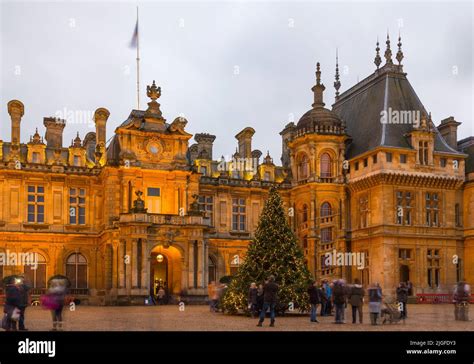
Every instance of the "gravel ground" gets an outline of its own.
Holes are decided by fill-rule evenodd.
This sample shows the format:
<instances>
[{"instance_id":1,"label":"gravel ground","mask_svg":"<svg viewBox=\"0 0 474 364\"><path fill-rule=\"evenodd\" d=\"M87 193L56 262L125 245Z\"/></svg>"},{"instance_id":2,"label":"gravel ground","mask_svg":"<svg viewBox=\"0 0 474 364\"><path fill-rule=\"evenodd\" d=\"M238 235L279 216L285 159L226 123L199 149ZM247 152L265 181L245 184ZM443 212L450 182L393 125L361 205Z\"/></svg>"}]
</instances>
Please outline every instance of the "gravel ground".
<instances>
[{"instance_id":1,"label":"gravel ground","mask_svg":"<svg viewBox=\"0 0 474 364\"><path fill-rule=\"evenodd\" d=\"M438 305L408 305L408 317L405 323L390 324L371 326L366 305L364 309L364 324L351 324L350 307L346 311L346 324L342 325L333 324L334 316L318 317L319 323L309 323L309 316L294 315L290 314L284 317L277 317L275 328L269 328L269 318L265 320L263 329L256 326L258 320L243 316L233 316L209 312L208 306L186 306L182 312L177 305L157 306L100 307L94 306L76 306L75 311L65 310L64 319L64 330L69 331L235 331L331 331L474 331L474 325L473 321L465 322L458 322L454 320L453 306L449 304ZM26 326L31 331L41 331L50 330L52 325L50 313L39 307L29 307L26 312Z\"/></svg>"}]
</instances>

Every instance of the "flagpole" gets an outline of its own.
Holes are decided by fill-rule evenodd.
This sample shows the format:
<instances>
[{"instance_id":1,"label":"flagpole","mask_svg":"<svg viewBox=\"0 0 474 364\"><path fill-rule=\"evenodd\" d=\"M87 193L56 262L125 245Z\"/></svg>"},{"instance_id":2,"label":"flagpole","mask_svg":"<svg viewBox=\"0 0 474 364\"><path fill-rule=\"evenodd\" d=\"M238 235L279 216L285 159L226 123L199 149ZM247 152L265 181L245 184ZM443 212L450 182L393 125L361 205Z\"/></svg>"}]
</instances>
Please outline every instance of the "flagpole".
<instances>
[{"instance_id":1,"label":"flagpole","mask_svg":"<svg viewBox=\"0 0 474 364\"><path fill-rule=\"evenodd\" d=\"M138 5L137 8L137 54L136 58L137 66L137 108L139 111L140 107L140 80L139 63L140 59L139 54L139 18Z\"/></svg>"}]
</instances>

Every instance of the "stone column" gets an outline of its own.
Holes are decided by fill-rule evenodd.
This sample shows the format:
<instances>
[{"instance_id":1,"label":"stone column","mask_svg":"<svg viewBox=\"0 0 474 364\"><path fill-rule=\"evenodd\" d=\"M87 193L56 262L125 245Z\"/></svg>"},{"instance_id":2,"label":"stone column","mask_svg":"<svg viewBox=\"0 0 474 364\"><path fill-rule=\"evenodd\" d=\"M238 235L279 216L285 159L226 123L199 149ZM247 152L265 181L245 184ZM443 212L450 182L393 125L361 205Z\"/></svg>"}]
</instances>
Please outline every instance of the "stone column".
<instances>
[{"instance_id":1,"label":"stone column","mask_svg":"<svg viewBox=\"0 0 474 364\"><path fill-rule=\"evenodd\" d=\"M197 282L199 288L203 287L203 274L204 270L203 263L203 253L204 249L202 240L201 240L197 242L198 248L198 252L197 257L198 255L198 260L197 264L198 268L197 272L198 274L198 278Z\"/></svg>"},{"instance_id":2,"label":"stone column","mask_svg":"<svg viewBox=\"0 0 474 364\"><path fill-rule=\"evenodd\" d=\"M131 270L130 268L131 273L132 285L132 289L134 289L138 288L138 248L137 250L138 240L136 239L132 239L131 242Z\"/></svg>"},{"instance_id":3,"label":"stone column","mask_svg":"<svg viewBox=\"0 0 474 364\"><path fill-rule=\"evenodd\" d=\"M126 264L127 262L129 263L124 265L125 267L125 287L127 291L127 294L130 294L130 291L132 283L132 278L133 264L132 260L133 256L132 249L132 240L128 240L126 243L126 252L125 254L127 257Z\"/></svg>"},{"instance_id":4,"label":"stone column","mask_svg":"<svg viewBox=\"0 0 474 364\"><path fill-rule=\"evenodd\" d=\"M127 242L123 239L122 238L119 242L117 249L118 257L117 263L118 265L118 274L119 279L118 286L120 288L125 288L125 275L126 273L124 267L124 261L125 257L124 250L125 242Z\"/></svg>"},{"instance_id":5,"label":"stone column","mask_svg":"<svg viewBox=\"0 0 474 364\"><path fill-rule=\"evenodd\" d=\"M112 247L112 253L113 251L112 258L111 266L112 272L112 289L116 289L117 287L118 279L118 269L117 265L118 257L118 248L116 244L113 244Z\"/></svg>"},{"instance_id":6,"label":"stone column","mask_svg":"<svg viewBox=\"0 0 474 364\"><path fill-rule=\"evenodd\" d=\"M147 294L148 295L150 282L149 281L149 268L150 264L148 250L148 243L146 239L142 239L142 260L141 273L140 271L141 277L141 287L143 292Z\"/></svg>"},{"instance_id":7,"label":"stone column","mask_svg":"<svg viewBox=\"0 0 474 364\"><path fill-rule=\"evenodd\" d=\"M209 276L208 271L209 264L208 259L209 259L208 248L208 243L205 241L203 241L203 248L204 246L203 253L203 287L206 289L209 283L208 280Z\"/></svg>"}]
</instances>

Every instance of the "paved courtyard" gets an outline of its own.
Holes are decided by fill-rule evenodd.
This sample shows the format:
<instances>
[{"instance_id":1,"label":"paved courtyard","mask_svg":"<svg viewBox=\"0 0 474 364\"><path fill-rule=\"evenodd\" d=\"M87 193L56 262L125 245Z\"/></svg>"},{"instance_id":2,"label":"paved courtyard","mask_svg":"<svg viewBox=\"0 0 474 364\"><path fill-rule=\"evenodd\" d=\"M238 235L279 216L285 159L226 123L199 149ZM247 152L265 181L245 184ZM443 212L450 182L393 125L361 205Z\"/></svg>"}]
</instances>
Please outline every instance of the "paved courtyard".
<instances>
[{"instance_id":1,"label":"paved courtyard","mask_svg":"<svg viewBox=\"0 0 474 364\"><path fill-rule=\"evenodd\" d=\"M474 331L474 322L458 322L453 319L453 306L449 304L440 305L408 305L408 319L403 323L374 326L369 325L369 317L366 305L364 315L364 324L351 324L350 307L346 311L346 325L333 325L334 317L318 317L319 323L309 323L309 316L294 315L290 314L284 317L277 317L276 328L268 328L269 318L265 321L263 329L255 327L258 320L243 316L231 316L218 313L211 313L207 306L185 306L184 311L180 311L178 305L156 306L101 307L93 306L77 306L75 311L65 310L65 320L64 329L68 331L202 331L227 331L231 330L246 331L280 330L285 331L391 331L417 330L426 331ZM40 307L29 307L26 313L26 326L33 331L49 330L52 326L50 312L44 310Z\"/></svg>"}]
</instances>

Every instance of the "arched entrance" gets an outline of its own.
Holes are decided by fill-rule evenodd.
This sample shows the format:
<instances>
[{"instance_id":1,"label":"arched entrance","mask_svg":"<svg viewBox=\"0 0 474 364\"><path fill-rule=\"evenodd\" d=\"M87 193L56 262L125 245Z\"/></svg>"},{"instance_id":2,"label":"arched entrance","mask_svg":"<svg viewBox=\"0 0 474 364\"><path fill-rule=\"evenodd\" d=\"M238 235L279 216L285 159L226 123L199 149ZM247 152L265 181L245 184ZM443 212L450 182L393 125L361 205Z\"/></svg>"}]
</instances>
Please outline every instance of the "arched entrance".
<instances>
[{"instance_id":1,"label":"arched entrance","mask_svg":"<svg viewBox=\"0 0 474 364\"><path fill-rule=\"evenodd\" d=\"M406 265L402 264L401 266L400 264L400 282L405 282L405 283L409 281L410 279L410 271L408 265Z\"/></svg>"},{"instance_id":2,"label":"arched entrance","mask_svg":"<svg viewBox=\"0 0 474 364\"><path fill-rule=\"evenodd\" d=\"M150 285L149 289L151 294L156 295L160 286L164 288L167 294L171 295L174 294L179 295L182 289L181 282L182 270L181 253L177 248L172 246L165 248L161 245L157 245L151 250L150 257Z\"/></svg>"}]
</instances>

